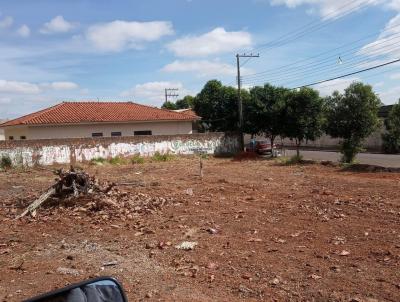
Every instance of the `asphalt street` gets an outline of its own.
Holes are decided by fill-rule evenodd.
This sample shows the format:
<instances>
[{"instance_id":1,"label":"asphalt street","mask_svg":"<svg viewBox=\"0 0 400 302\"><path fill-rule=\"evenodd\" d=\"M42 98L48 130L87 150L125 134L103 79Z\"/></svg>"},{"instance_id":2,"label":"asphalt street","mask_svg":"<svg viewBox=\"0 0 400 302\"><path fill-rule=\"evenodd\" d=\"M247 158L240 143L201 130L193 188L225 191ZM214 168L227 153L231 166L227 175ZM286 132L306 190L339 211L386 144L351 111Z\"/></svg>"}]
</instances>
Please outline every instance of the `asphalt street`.
<instances>
[{"instance_id":1,"label":"asphalt street","mask_svg":"<svg viewBox=\"0 0 400 302\"><path fill-rule=\"evenodd\" d=\"M389 167L400 168L400 155L377 154L373 153L360 153L357 157L357 162L364 164L379 165L377 166ZM301 153L304 159L319 160L339 161L342 155L338 152L320 151L306 151L302 150ZM295 155L297 151L293 150L287 150L286 153L289 156Z\"/></svg>"}]
</instances>

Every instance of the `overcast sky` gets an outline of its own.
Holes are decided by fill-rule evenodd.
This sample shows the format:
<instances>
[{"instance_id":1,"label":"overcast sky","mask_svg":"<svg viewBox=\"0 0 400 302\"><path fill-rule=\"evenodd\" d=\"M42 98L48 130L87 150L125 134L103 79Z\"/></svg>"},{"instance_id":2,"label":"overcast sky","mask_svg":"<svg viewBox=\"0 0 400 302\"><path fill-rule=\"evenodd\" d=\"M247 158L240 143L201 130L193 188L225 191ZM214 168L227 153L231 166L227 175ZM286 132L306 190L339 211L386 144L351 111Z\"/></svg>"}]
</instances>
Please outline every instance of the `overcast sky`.
<instances>
[{"instance_id":1,"label":"overcast sky","mask_svg":"<svg viewBox=\"0 0 400 302\"><path fill-rule=\"evenodd\" d=\"M62 101L75 100L130 100L159 107L163 102L164 88L179 88L180 96L197 93L208 80L216 78L228 85L234 85L236 73L235 52L260 52L260 58L250 60L242 68L244 86L249 87L267 82L294 87L386 62L400 57L400 0L268 0L148 0L144 1L74 0L18 0L12 1L0 0L0 118L11 118L37 110ZM385 104L393 104L400 96L400 65L392 65L385 68L316 86L324 96L336 89L342 89L352 81L362 80L371 84Z\"/></svg>"}]
</instances>

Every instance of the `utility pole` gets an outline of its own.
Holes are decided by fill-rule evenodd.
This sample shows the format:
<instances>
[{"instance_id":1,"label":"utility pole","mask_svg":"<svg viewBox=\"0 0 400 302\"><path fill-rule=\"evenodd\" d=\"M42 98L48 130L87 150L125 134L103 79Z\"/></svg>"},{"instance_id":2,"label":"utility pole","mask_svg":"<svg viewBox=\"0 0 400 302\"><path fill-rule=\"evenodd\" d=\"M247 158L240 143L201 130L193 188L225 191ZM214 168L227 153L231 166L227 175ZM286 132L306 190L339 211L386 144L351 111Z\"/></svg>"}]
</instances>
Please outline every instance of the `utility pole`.
<instances>
[{"instance_id":1,"label":"utility pole","mask_svg":"<svg viewBox=\"0 0 400 302\"><path fill-rule=\"evenodd\" d=\"M180 95L175 92L179 90L178 88L165 88L165 102L167 102L169 97L177 97Z\"/></svg>"},{"instance_id":2,"label":"utility pole","mask_svg":"<svg viewBox=\"0 0 400 302\"><path fill-rule=\"evenodd\" d=\"M244 144L243 123L243 108L241 96L241 74L240 69L241 65L240 64L240 58L247 58L251 59L252 58L260 58L259 54L253 55L255 54L248 54L242 53L244 54L236 54L237 62L237 75L238 95L238 105L239 121L238 121L240 140L240 147L241 151L244 151Z\"/></svg>"}]
</instances>

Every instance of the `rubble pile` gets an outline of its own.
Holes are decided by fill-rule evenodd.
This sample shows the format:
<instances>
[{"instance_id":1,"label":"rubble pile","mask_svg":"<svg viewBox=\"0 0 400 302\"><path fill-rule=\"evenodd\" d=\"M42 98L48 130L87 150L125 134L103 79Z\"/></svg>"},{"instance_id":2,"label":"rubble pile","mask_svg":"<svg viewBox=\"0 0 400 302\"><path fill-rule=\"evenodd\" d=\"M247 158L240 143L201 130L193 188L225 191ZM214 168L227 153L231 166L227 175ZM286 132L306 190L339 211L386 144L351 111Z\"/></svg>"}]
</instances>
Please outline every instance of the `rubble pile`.
<instances>
[{"instance_id":1,"label":"rubble pile","mask_svg":"<svg viewBox=\"0 0 400 302\"><path fill-rule=\"evenodd\" d=\"M139 182L124 184L118 184L111 182L101 182L83 171L74 169L72 165L69 171L57 170L54 172L58 177L53 185L44 193L27 207L24 212L16 218L21 218L29 214L34 218L37 214L37 210L41 207L46 208L42 211L58 212L57 211L69 212L73 215L80 215L80 213L86 213L90 216L95 215L107 219L112 217L132 219L135 215L153 213L159 210L168 203L172 202L172 198L154 197L147 194L137 192L133 193L120 190L117 186L145 186Z\"/></svg>"}]
</instances>

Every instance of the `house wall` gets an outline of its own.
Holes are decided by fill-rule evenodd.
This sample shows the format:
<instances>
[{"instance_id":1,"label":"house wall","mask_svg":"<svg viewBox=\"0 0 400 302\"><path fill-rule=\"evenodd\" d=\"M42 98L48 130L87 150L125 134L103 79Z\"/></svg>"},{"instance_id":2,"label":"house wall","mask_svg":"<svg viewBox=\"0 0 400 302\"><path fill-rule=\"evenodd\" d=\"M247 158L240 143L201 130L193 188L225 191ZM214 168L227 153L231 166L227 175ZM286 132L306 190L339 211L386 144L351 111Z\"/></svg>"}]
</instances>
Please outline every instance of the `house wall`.
<instances>
[{"instance_id":1,"label":"house wall","mask_svg":"<svg viewBox=\"0 0 400 302\"><path fill-rule=\"evenodd\" d=\"M188 155L196 153L196 150L201 149L210 154L229 154L237 152L239 148L239 137L233 134L215 133L208 133L204 134L144 136L124 137L68 139L23 140L7 140L0 143L0 157L9 155L14 165L18 165L31 166L36 165L71 164L78 162L85 162L97 157L108 158L119 156L127 157L138 154L142 156L152 156L156 152Z\"/></svg>"},{"instance_id":2,"label":"house wall","mask_svg":"<svg viewBox=\"0 0 400 302\"><path fill-rule=\"evenodd\" d=\"M154 122L132 123L121 123L115 124L109 123L93 124L45 126L18 126L5 128L5 136L7 140L12 135L16 141L22 136L25 136L28 140L45 139L70 138L87 138L92 137L92 133L101 132L104 137L110 137L112 132L122 132L122 136L133 136L135 131L143 131L148 130L152 131L152 135L165 135L188 134L192 134L192 121L175 121L171 122Z\"/></svg>"}]
</instances>

